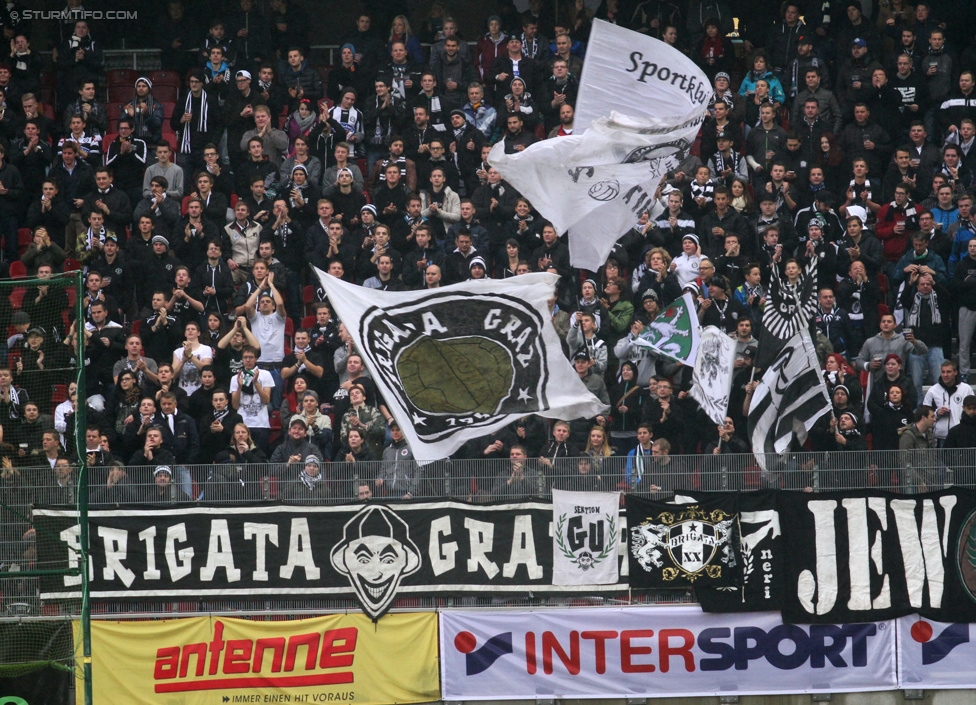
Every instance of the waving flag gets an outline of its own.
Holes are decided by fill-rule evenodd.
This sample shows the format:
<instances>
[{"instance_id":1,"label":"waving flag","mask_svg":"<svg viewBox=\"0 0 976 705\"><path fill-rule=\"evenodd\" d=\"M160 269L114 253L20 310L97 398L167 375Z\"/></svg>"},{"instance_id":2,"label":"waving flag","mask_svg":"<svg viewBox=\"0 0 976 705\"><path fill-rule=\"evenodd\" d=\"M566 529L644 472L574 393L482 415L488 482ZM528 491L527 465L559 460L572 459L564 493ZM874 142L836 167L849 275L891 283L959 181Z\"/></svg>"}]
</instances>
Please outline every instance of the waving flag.
<instances>
[{"instance_id":1,"label":"waving flag","mask_svg":"<svg viewBox=\"0 0 976 705\"><path fill-rule=\"evenodd\" d=\"M506 155L501 141L491 151L488 161L561 232L568 231L572 266L596 271L604 263L616 241L635 224L646 209L653 217L661 207L653 197L662 176L685 159L703 120L712 91L707 78L691 60L663 42L605 22L595 20L588 45L587 65L582 74L573 135L537 143L518 153Z\"/></svg>"},{"instance_id":2,"label":"waving flag","mask_svg":"<svg viewBox=\"0 0 976 705\"><path fill-rule=\"evenodd\" d=\"M682 297L674 301L648 325L635 341L636 345L650 348L664 356L687 365L693 365L698 353L700 334L700 329L694 300L690 292L685 292Z\"/></svg>"},{"instance_id":3,"label":"waving flag","mask_svg":"<svg viewBox=\"0 0 976 705\"><path fill-rule=\"evenodd\" d=\"M714 326L708 326L702 330L701 339L695 360L693 375L693 383L690 394L698 403L712 421L718 425L724 424L730 398L736 351L736 344L728 334Z\"/></svg>"},{"instance_id":4,"label":"waving flag","mask_svg":"<svg viewBox=\"0 0 976 705\"><path fill-rule=\"evenodd\" d=\"M359 351L372 378L419 462L429 462L447 457L467 441L490 433L527 414L563 419L590 418L603 412L603 404L588 390L564 356L547 305L559 276L547 273L529 274L506 280L469 281L439 289L405 292L383 292L349 284L315 268L318 278Z\"/></svg>"}]
</instances>

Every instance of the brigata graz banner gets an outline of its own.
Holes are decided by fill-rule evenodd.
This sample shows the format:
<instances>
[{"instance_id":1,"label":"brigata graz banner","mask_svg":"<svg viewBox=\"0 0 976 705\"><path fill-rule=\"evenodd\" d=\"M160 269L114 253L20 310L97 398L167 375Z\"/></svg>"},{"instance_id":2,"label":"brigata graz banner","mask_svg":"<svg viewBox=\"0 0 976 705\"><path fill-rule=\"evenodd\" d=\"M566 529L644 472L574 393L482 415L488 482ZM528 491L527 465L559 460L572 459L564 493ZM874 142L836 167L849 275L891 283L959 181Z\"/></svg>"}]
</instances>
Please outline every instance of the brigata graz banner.
<instances>
[{"instance_id":1,"label":"brigata graz banner","mask_svg":"<svg viewBox=\"0 0 976 705\"><path fill-rule=\"evenodd\" d=\"M363 610L374 619L383 615L398 596L462 593L532 592L587 593L626 590L626 582L608 585L552 586L552 505L548 503L481 505L446 502L387 506L376 504L333 507L252 506L91 511L91 598L100 599L172 600L334 596L356 596ZM78 563L79 529L74 511L43 509L34 511L37 533L61 538L61 542L39 541L40 560L49 565ZM81 577L58 576L42 578L41 599L78 598Z\"/></svg>"},{"instance_id":2,"label":"brigata graz banner","mask_svg":"<svg viewBox=\"0 0 976 705\"><path fill-rule=\"evenodd\" d=\"M649 504L629 495L617 536L618 581L600 585L553 585L554 514L551 502L474 505L456 502L330 507L251 506L108 510L91 512L91 596L95 599L183 600L289 596L356 596L366 614L378 619L399 596L442 594L603 594L675 584L686 590L691 579L677 580L682 575L704 575L722 560L736 568L734 581L692 581L704 609L713 612L781 611L783 622L835 624L887 620L911 614L942 622L976 622L976 491L953 488L924 494L902 495L871 490L832 492L691 493L692 506ZM38 535L61 539L38 541L39 560L48 565L78 564L79 528L73 511L41 509L34 512ZM42 577L42 599L79 598L80 576ZM572 540L582 546L582 530L574 530Z\"/></svg>"},{"instance_id":3,"label":"brigata graz banner","mask_svg":"<svg viewBox=\"0 0 976 705\"><path fill-rule=\"evenodd\" d=\"M665 608L599 608L503 612L441 611L440 615L441 698L447 701L559 698L596 698L659 697L871 691L895 688L894 621L851 624L785 625L776 613L706 614L696 606Z\"/></svg>"}]
</instances>

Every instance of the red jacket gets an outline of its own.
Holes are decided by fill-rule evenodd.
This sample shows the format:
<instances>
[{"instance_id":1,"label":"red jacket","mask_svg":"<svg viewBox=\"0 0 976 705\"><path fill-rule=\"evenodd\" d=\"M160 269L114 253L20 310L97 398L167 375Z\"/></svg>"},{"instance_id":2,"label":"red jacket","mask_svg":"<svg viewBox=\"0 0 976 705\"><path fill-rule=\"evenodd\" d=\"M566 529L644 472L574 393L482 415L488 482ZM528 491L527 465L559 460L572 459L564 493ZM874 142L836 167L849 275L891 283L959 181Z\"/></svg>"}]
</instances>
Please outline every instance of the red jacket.
<instances>
[{"instance_id":1,"label":"red jacket","mask_svg":"<svg viewBox=\"0 0 976 705\"><path fill-rule=\"evenodd\" d=\"M880 208L875 227L877 237L882 241L885 260L891 262L897 262L908 248L910 235L918 229L918 215L919 209L914 203L910 202L903 209L899 209L893 201ZM907 222L903 232L895 232L895 225L902 222Z\"/></svg>"},{"instance_id":2,"label":"red jacket","mask_svg":"<svg viewBox=\"0 0 976 705\"><path fill-rule=\"evenodd\" d=\"M494 60L499 57L507 55L507 50L508 36L501 32L501 40L496 44L491 38L489 34L485 34L478 42L474 59L479 75L479 80L485 82L485 75L489 70Z\"/></svg>"}]
</instances>

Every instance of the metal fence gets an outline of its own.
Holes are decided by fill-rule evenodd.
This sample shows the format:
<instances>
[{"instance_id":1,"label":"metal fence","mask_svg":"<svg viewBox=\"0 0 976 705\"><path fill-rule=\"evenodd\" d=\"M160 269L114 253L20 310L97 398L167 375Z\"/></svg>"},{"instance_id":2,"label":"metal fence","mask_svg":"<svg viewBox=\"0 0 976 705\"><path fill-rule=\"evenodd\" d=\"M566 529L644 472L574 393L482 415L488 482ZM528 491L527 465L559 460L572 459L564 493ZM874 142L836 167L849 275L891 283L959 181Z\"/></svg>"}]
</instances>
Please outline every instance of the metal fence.
<instances>
[{"instance_id":1,"label":"metal fence","mask_svg":"<svg viewBox=\"0 0 976 705\"><path fill-rule=\"evenodd\" d=\"M816 492L868 488L901 492L931 491L954 485L976 486L976 450L935 450L907 452L804 453L769 459L764 468L752 454L583 458L560 458L553 462L531 460L441 461L422 466L409 462L322 463L314 491L299 478L305 463L289 464L176 466L172 476L151 466L127 467L124 476L101 467L90 468L92 510L132 505L165 507L251 503L352 504L362 501L404 502L447 499L476 502L548 499L552 489L618 491L666 501L677 490L742 491L771 488ZM78 488L74 476L57 481L49 468L19 468L19 473L0 482L0 617L70 614L77 610L77 604L41 604L37 598L37 578L17 578L17 571L45 569L36 562L36 542L59 538L35 536L29 521L31 505L76 505ZM271 600L259 603L218 600L159 602L139 604L93 603L93 615L210 613L223 612L274 615L296 615L358 609L353 600ZM532 606L556 604L610 604L691 602L691 593L666 591L652 594L561 598L525 596L494 598L411 597L397 605L403 609L432 609L455 606Z\"/></svg>"}]
</instances>

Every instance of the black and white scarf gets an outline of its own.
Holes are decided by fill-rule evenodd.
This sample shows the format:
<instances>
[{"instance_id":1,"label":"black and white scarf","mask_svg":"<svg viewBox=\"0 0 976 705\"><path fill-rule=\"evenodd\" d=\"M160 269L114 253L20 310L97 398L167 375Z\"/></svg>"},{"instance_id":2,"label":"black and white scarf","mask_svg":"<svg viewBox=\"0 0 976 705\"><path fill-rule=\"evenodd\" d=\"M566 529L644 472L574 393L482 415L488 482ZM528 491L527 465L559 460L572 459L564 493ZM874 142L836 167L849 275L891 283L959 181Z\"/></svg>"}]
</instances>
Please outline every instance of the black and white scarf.
<instances>
[{"instance_id":1,"label":"black and white scarf","mask_svg":"<svg viewBox=\"0 0 976 705\"><path fill-rule=\"evenodd\" d=\"M321 472L315 476L309 476L303 469L299 476L302 482L308 490L313 491L316 485L322 481L323 479Z\"/></svg>"},{"instance_id":2,"label":"black and white scarf","mask_svg":"<svg viewBox=\"0 0 976 705\"><path fill-rule=\"evenodd\" d=\"M696 181L692 181L690 185L690 190L693 200L702 197L708 202L713 201L714 190L715 186L710 179L706 184L702 185Z\"/></svg>"},{"instance_id":3,"label":"black and white scarf","mask_svg":"<svg viewBox=\"0 0 976 705\"><path fill-rule=\"evenodd\" d=\"M104 245L106 238L106 230L103 225L97 235L91 227L88 228L85 241L86 245L86 250L91 251L94 240L97 238L102 245Z\"/></svg>"},{"instance_id":4,"label":"black and white scarf","mask_svg":"<svg viewBox=\"0 0 976 705\"><path fill-rule=\"evenodd\" d=\"M730 149L730 156L726 157L720 150L714 154L713 158L717 174L722 172L727 168L731 168L734 177L738 172L741 157L734 149Z\"/></svg>"},{"instance_id":5,"label":"black and white scarf","mask_svg":"<svg viewBox=\"0 0 976 705\"><path fill-rule=\"evenodd\" d=\"M932 325L941 325L941 315L939 310L937 294L934 290L926 296L916 291L906 322L909 327L914 327L919 325L921 316L921 307L924 300L930 307L931 313L931 321Z\"/></svg>"},{"instance_id":6,"label":"black and white scarf","mask_svg":"<svg viewBox=\"0 0 976 705\"><path fill-rule=\"evenodd\" d=\"M200 108L197 115L197 132L204 133L208 132L209 116L209 109L206 91L202 91L200 98ZM191 133L190 122L184 126L180 147L180 153L188 155L191 151ZM184 111L192 113L193 92L188 92L185 102Z\"/></svg>"}]
</instances>

